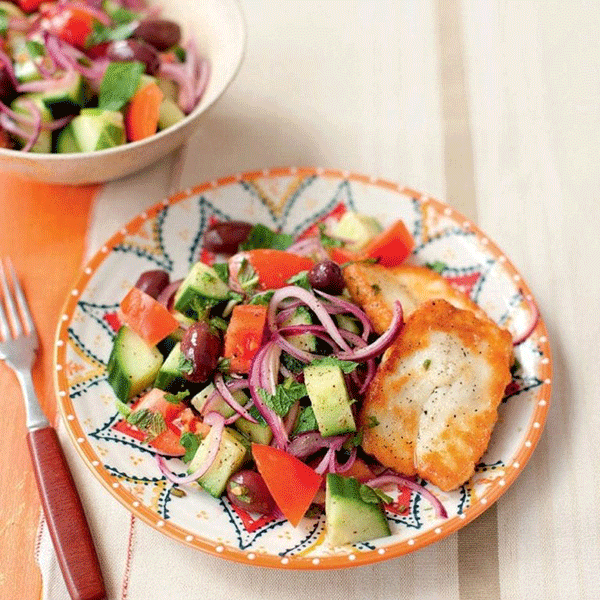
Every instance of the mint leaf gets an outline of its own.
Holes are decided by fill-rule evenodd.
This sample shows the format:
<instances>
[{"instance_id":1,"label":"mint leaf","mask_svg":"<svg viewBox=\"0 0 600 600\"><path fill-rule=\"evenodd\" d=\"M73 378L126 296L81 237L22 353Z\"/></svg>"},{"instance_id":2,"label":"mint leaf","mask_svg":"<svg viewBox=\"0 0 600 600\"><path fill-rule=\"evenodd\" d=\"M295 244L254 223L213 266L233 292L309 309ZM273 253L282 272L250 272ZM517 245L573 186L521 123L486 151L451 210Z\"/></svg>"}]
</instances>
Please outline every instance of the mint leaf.
<instances>
[{"instance_id":1,"label":"mint leaf","mask_svg":"<svg viewBox=\"0 0 600 600\"><path fill-rule=\"evenodd\" d=\"M229 269L227 263L217 263L212 265L212 267L217 273L219 277L224 283L228 283L229 275Z\"/></svg>"},{"instance_id":2,"label":"mint leaf","mask_svg":"<svg viewBox=\"0 0 600 600\"><path fill-rule=\"evenodd\" d=\"M132 22L140 18L139 14L122 7L119 7L114 10L110 12L110 17L115 23L119 25Z\"/></svg>"},{"instance_id":3,"label":"mint leaf","mask_svg":"<svg viewBox=\"0 0 600 600\"><path fill-rule=\"evenodd\" d=\"M220 317L217 316L213 317L209 320L209 326L213 329L222 331L226 331L228 327L228 325L227 321Z\"/></svg>"},{"instance_id":4,"label":"mint leaf","mask_svg":"<svg viewBox=\"0 0 600 600\"><path fill-rule=\"evenodd\" d=\"M366 427L371 428L373 428L380 424L376 416L372 415L368 415L368 421L369 421Z\"/></svg>"},{"instance_id":5,"label":"mint leaf","mask_svg":"<svg viewBox=\"0 0 600 600\"><path fill-rule=\"evenodd\" d=\"M326 232L326 225L323 223L319 223L318 226L319 231L320 239L322 246L326 248L337 247L342 247L345 245L343 241L339 239L329 236Z\"/></svg>"},{"instance_id":6,"label":"mint leaf","mask_svg":"<svg viewBox=\"0 0 600 600\"><path fill-rule=\"evenodd\" d=\"M87 48L110 41L118 41L127 39L132 35L137 25L136 23L126 22L119 24L114 28L106 26L98 22L93 24L93 29L87 38L85 44Z\"/></svg>"},{"instance_id":7,"label":"mint leaf","mask_svg":"<svg viewBox=\"0 0 600 600\"><path fill-rule=\"evenodd\" d=\"M127 418L132 411L132 409L127 404L117 399L116 401L116 405L117 411L123 416Z\"/></svg>"},{"instance_id":8,"label":"mint leaf","mask_svg":"<svg viewBox=\"0 0 600 600\"><path fill-rule=\"evenodd\" d=\"M174 404L178 404L190 395L190 390L184 390L180 392L175 394L171 393L166 393L163 398L168 402Z\"/></svg>"},{"instance_id":9,"label":"mint leaf","mask_svg":"<svg viewBox=\"0 0 600 600\"><path fill-rule=\"evenodd\" d=\"M342 371L346 374L351 373L358 367L359 363L352 361L348 361L342 360L332 356L328 356L322 358L316 359L311 362L311 366L336 366L340 367Z\"/></svg>"},{"instance_id":10,"label":"mint leaf","mask_svg":"<svg viewBox=\"0 0 600 600\"><path fill-rule=\"evenodd\" d=\"M7 31L9 26L9 18L5 11L1 10L0 11L0 35L4 35Z\"/></svg>"},{"instance_id":11,"label":"mint leaf","mask_svg":"<svg viewBox=\"0 0 600 600\"><path fill-rule=\"evenodd\" d=\"M182 354L180 354L178 363L177 367L180 372L188 374L192 373L194 367L193 362Z\"/></svg>"},{"instance_id":12,"label":"mint leaf","mask_svg":"<svg viewBox=\"0 0 600 600\"><path fill-rule=\"evenodd\" d=\"M294 433L297 434L318 429L318 425L314 413L312 406L309 406L302 409L299 416L297 424L294 430Z\"/></svg>"},{"instance_id":13,"label":"mint leaf","mask_svg":"<svg viewBox=\"0 0 600 600\"><path fill-rule=\"evenodd\" d=\"M380 502L389 503L393 502L393 498L392 498L379 489L370 487L365 484L361 484L359 488L359 493L362 500L367 503L372 504L379 504Z\"/></svg>"},{"instance_id":14,"label":"mint leaf","mask_svg":"<svg viewBox=\"0 0 600 600\"><path fill-rule=\"evenodd\" d=\"M180 46L176 46L173 50L174 53L176 57L180 63L184 63L186 60L186 51Z\"/></svg>"},{"instance_id":15,"label":"mint leaf","mask_svg":"<svg viewBox=\"0 0 600 600\"><path fill-rule=\"evenodd\" d=\"M222 373L226 374L230 373L231 367L231 359L222 357L218 360L217 366L217 370Z\"/></svg>"},{"instance_id":16,"label":"mint leaf","mask_svg":"<svg viewBox=\"0 0 600 600\"><path fill-rule=\"evenodd\" d=\"M148 438L151 439L155 438L166 430L166 424L164 418L161 413L153 412L148 409L139 409L131 412L126 418L127 422L148 434Z\"/></svg>"},{"instance_id":17,"label":"mint leaf","mask_svg":"<svg viewBox=\"0 0 600 600\"><path fill-rule=\"evenodd\" d=\"M258 285L259 281L259 277L258 274L247 259L243 259L237 275L237 280L244 292L248 294L252 294Z\"/></svg>"},{"instance_id":18,"label":"mint leaf","mask_svg":"<svg viewBox=\"0 0 600 600\"><path fill-rule=\"evenodd\" d=\"M267 424L264 418L260 413L256 406L253 405L247 412L257 420L259 424L266 426Z\"/></svg>"},{"instance_id":19,"label":"mint leaf","mask_svg":"<svg viewBox=\"0 0 600 600\"><path fill-rule=\"evenodd\" d=\"M200 444L200 438L198 435L191 432L184 432L181 436L179 441L181 445L186 449L185 453L182 459L185 463L189 463L193 459Z\"/></svg>"},{"instance_id":20,"label":"mint leaf","mask_svg":"<svg viewBox=\"0 0 600 600\"><path fill-rule=\"evenodd\" d=\"M266 248L284 250L293 244L294 240L293 236L287 234L275 232L261 224L256 224L251 230L246 241L239 245L239 250L248 250Z\"/></svg>"},{"instance_id":21,"label":"mint leaf","mask_svg":"<svg viewBox=\"0 0 600 600\"><path fill-rule=\"evenodd\" d=\"M110 63L106 70L100 85L98 107L103 110L118 111L132 98L138 87L141 76L145 70L145 64L135 61L130 62L114 62Z\"/></svg>"},{"instance_id":22,"label":"mint leaf","mask_svg":"<svg viewBox=\"0 0 600 600\"><path fill-rule=\"evenodd\" d=\"M33 40L27 40L25 43L28 52L32 59L38 57L46 55L45 47L40 42Z\"/></svg>"},{"instance_id":23,"label":"mint leaf","mask_svg":"<svg viewBox=\"0 0 600 600\"><path fill-rule=\"evenodd\" d=\"M448 268L447 264L441 261L435 261L431 263L426 263L426 267L440 274L446 269Z\"/></svg>"},{"instance_id":24,"label":"mint leaf","mask_svg":"<svg viewBox=\"0 0 600 600\"><path fill-rule=\"evenodd\" d=\"M282 417L286 415L294 403L307 395L307 393L305 385L297 382L291 378L289 378L282 384L277 385L275 394L271 395L262 389L258 390L266 405L277 414Z\"/></svg>"},{"instance_id":25,"label":"mint leaf","mask_svg":"<svg viewBox=\"0 0 600 600\"><path fill-rule=\"evenodd\" d=\"M424 359L423 366L424 370L427 371L431 365L431 359L426 359L425 361Z\"/></svg>"},{"instance_id":26,"label":"mint leaf","mask_svg":"<svg viewBox=\"0 0 600 600\"><path fill-rule=\"evenodd\" d=\"M266 292L254 295L247 304L254 305L263 305L268 306L272 297L274 293L273 289Z\"/></svg>"},{"instance_id":27,"label":"mint leaf","mask_svg":"<svg viewBox=\"0 0 600 600\"><path fill-rule=\"evenodd\" d=\"M308 271L306 270L298 273L287 280L287 283L301 287L308 290L313 289L309 282L308 277Z\"/></svg>"},{"instance_id":28,"label":"mint leaf","mask_svg":"<svg viewBox=\"0 0 600 600\"><path fill-rule=\"evenodd\" d=\"M301 373L304 367L304 363L296 358L286 353L281 353L281 360L284 365L290 372L295 373Z\"/></svg>"}]
</instances>

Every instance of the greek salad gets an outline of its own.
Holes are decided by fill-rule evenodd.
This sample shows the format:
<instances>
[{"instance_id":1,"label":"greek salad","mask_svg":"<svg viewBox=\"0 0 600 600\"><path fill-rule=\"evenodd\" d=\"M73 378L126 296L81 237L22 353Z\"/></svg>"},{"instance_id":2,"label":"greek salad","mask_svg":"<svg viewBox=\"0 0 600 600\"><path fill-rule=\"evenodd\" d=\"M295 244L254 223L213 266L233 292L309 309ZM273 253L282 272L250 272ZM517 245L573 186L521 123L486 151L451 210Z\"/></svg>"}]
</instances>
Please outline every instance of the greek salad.
<instances>
[{"instance_id":1,"label":"greek salad","mask_svg":"<svg viewBox=\"0 0 600 600\"><path fill-rule=\"evenodd\" d=\"M384 229L374 218L348 211L338 219L317 223L297 238L259 224L227 221L212 223L204 235L202 257L181 280L172 281L167 271L145 271L120 303L117 332L108 364L108 379L115 392L125 431L143 441L155 452L158 469L183 496L186 486L198 486L216 498L225 495L239 510L286 518L295 527L306 516L325 513L328 540L334 545L362 542L391 534L385 508L393 500L385 491L388 485L402 486L422 494L440 516L447 516L441 503L413 478L404 477L378 464L361 449L362 432L356 417L361 400L375 374L380 358L403 326L402 307L396 301L391 324L381 336L376 335L366 313L348 298L343 275L344 264L369 260L392 268L408 258L415 243L401 220Z\"/></svg>"},{"instance_id":2,"label":"greek salad","mask_svg":"<svg viewBox=\"0 0 600 600\"><path fill-rule=\"evenodd\" d=\"M17 0L13 2L0 1L0 147L38 153L75 153L102 150L145 139L177 123L193 110L204 94L210 76L210 64L199 52L193 38L184 41L179 24L161 17L158 9L146 5L145 0L60 0L49 2L38 0Z\"/></svg>"}]
</instances>

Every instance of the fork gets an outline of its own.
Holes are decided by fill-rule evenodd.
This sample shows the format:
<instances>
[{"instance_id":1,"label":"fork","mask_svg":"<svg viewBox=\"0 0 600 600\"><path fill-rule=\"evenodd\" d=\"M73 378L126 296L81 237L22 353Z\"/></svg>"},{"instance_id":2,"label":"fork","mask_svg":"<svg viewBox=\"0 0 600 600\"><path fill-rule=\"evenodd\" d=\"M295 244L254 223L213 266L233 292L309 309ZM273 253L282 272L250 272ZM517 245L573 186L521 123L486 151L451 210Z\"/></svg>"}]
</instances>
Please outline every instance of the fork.
<instances>
[{"instance_id":1,"label":"fork","mask_svg":"<svg viewBox=\"0 0 600 600\"><path fill-rule=\"evenodd\" d=\"M6 270L0 259L0 358L14 371L21 386L26 408L27 439L42 505L51 537L68 591L73 600L100 600L106 597L99 563L83 508L56 432L50 425L36 397L31 374L31 370L38 346L38 338L28 306L10 259L6 259Z\"/></svg>"}]
</instances>

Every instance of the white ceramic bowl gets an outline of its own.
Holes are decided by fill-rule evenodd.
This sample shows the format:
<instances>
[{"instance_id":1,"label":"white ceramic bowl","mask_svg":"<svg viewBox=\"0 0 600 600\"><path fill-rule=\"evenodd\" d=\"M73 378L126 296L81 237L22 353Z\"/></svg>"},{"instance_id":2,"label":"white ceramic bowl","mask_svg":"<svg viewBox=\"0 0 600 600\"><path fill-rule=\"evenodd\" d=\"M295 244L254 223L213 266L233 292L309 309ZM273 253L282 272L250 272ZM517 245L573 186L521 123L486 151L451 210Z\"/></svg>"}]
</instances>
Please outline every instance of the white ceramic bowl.
<instances>
[{"instance_id":1,"label":"white ceramic bowl","mask_svg":"<svg viewBox=\"0 0 600 600\"><path fill-rule=\"evenodd\" d=\"M16 173L44 182L76 185L108 181L131 174L153 163L184 143L191 135L205 113L223 93L235 77L243 59L246 37L244 19L237 0L164 0L160 3L163 8L162 15L179 23L184 31L184 37L193 32L200 52L211 63L211 76L206 90L198 106L181 122L144 140L101 151L66 155L25 153L15 150L0 149L0 170Z\"/></svg>"}]
</instances>

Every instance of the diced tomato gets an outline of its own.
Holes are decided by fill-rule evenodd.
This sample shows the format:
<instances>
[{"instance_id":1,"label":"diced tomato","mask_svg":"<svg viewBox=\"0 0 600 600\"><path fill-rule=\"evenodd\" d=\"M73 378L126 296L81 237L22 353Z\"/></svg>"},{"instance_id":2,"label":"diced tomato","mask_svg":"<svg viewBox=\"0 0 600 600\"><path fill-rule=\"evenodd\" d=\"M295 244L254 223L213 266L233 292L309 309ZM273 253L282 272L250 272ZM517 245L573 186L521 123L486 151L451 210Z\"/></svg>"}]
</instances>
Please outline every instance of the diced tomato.
<instances>
[{"instance_id":1,"label":"diced tomato","mask_svg":"<svg viewBox=\"0 0 600 600\"><path fill-rule=\"evenodd\" d=\"M224 349L224 357L231 360L230 370L237 373L248 373L253 359L262 344L267 315L267 307L259 305L238 305L233 308L231 319L225 334Z\"/></svg>"},{"instance_id":2,"label":"diced tomato","mask_svg":"<svg viewBox=\"0 0 600 600\"><path fill-rule=\"evenodd\" d=\"M174 456L180 456L184 454L185 450L179 441L183 429L174 424L174 421L180 418L186 406L183 402L173 403L167 401L164 397L166 392L155 388L146 393L133 408L133 410L141 410L145 409L155 413L159 413L163 416L167 429L149 442L148 444L163 453Z\"/></svg>"},{"instance_id":3,"label":"diced tomato","mask_svg":"<svg viewBox=\"0 0 600 600\"><path fill-rule=\"evenodd\" d=\"M369 467L364 460L360 458L356 458L353 464L348 470L344 472L344 476L353 477L359 481L364 482L374 478L375 474Z\"/></svg>"},{"instance_id":4,"label":"diced tomato","mask_svg":"<svg viewBox=\"0 0 600 600\"><path fill-rule=\"evenodd\" d=\"M244 252L246 258L250 264L258 274L260 287L264 290L269 289L276 289L284 287L288 285L287 280L302 271L311 269L314 265L314 261L309 258L280 250L268 249L257 249Z\"/></svg>"},{"instance_id":5,"label":"diced tomato","mask_svg":"<svg viewBox=\"0 0 600 600\"><path fill-rule=\"evenodd\" d=\"M398 266L409 256L415 245L414 239L402 221L398 220L396 222L374 238L365 246L361 253L364 258L373 258L377 259L378 264L388 267Z\"/></svg>"},{"instance_id":6,"label":"diced tomato","mask_svg":"<svg viewBox=\"0 0 600 600\"><path fill-rule=\"evenodd\" d=\"M104 58L107 54L110 43L105 41L104 43L93 45L86 49L86 53L91 59L95 60L100 58Z\"/></svg>"},{"instance_id":7,"label":"diced tomato","mask_svg":"<svg viewBox=\"0 0 600 600\"><path fill-rule=\"evenodd\" d=\"M353 252L340 247L332 247L328 249L329 256L332 260L338 264L342 264L359 260L361 260L362 257Z\"/></svg>"},{"instance_id":8,"label":"diced tomato","mask_svg":"<svg viewBox=\"0 0 600 600\"><path fill-rule=\"evenodd\" d=\"M210 426L206 424L198 417L194 413L190 408L185 408L178 419L182 427L182 432L189 432L197 434L204 438L210 431Z\"/></svg>"},{"instance_id":9,"label":"diced tomato","mask_svg":"<svg viewBox=\"0 0 600 600\"><path fill-rule=\"evenodd\" d=\"M258 469L278 507L294 527L296 527L310 506L321 485L323 478L307 465L297 458L280 449L270 446L252 443L252 453Z\"/></svg>"},{"instance_id":10,"label":"diced tomato","mask_svg":"<svg viewBox=\"0 0 600 600\"><path fill-rule=\"evenodd\" d=\"M173 332L179 327L179 322L167 309L148 294L134 287L125 297L120 304L120 319L145 340L149 345L153 346Z\"/></svg>"},{"instance_id":11,"label":"diced tomato","mask_svg":"<svg viewBox=\"0 0 600 600\"><path fill-rule=\"evenodd\" d=\"M83 50L85 48L87 40L93 29L94 17L88 12L74 6L67 6L59 8L55 5L48 5L48 8L43 8L42 12L44 16L50 22L49 30L61 39L71 45Z\"/></svg>"},{"instance_id":12,"label":"diced tomato","mask_svg":"<svg viewBox=\"0 0 600 600\"><path fill-rule=\"evenodd\" d=\"M128 141L138 141L154 135L157 131L159 118L159 111L164 95L161 89L154 83L150 83L138 91L131 99L127 107L125 114L125 127Z\"/></svg>"},{"instance_id":13,"label":"diced tomato","mask_svg":"<svg viewBox=\"0 0 600 600\"><path fill-rule=\"evenodd\" d=\"M18 3L19 8L25 12L29 13L33 12L39 8L39 6L46 0L17 0L17 5Z\"/></svg>"}]
</instances>

